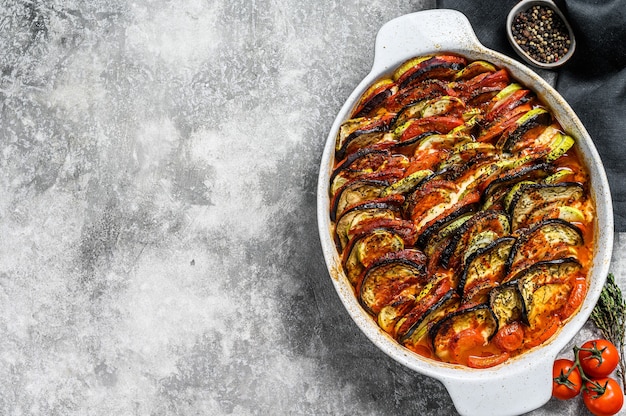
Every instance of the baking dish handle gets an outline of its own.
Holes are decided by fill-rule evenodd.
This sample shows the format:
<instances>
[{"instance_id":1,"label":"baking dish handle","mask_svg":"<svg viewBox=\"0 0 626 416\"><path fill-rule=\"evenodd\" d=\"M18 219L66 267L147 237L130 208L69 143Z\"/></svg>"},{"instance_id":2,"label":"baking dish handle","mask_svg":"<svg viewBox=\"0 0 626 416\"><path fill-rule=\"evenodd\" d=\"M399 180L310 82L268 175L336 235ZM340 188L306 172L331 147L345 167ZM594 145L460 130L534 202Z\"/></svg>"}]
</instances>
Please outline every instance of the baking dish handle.
<instances>
[{"instance_id":1,"label":"baking dish handle","mask_svg":"<svg viewBox=\"0 0 626 416\"><path fill-rule=\"evenodd\" d=\"M469 21L465 15L455 10L439 9L432 9L404 15L388 22L382 26L377 35L373 68L372 72L384 72L396 66L400 62L423 53L431 53L438 50L451 52L473 50L485 50L475 34Z\"/></svg>"},{"instance_id":2,"label":"baking dish handle","mask_svg":"<svg viewBox=\"0 0 626 416\"><path fill-rule=\"evenodd\" d=\"M462 415L470 416L487 415L511 416L524 414L540 407L550 400L552 389L552 367L555 356L544 353L538 354L532 354L532 359L524 358L528 365L511 367L512 372L502 372L501 367L498 374L491 377L489 369L481 370L485 372L473 378L464 378L444 377L440 379L448 391L458 412Z\"/></svg>"}]
</instances>

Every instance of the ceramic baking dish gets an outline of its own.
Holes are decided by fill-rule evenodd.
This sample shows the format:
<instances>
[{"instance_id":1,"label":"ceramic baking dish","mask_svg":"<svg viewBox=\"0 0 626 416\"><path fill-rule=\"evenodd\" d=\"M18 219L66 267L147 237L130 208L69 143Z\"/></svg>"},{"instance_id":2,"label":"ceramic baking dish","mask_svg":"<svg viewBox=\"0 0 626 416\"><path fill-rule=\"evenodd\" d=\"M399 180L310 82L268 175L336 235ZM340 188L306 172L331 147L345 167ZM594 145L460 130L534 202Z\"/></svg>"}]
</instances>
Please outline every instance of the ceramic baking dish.
<instances>
[{"instance_id":1,"label":"ceramic baking dish","mask_svg":"<svg viewBox=\"0 0 626 416\"><path fill-rule=\"evenodd\" d=\"M437 379L445 385L459 413L466 415L518 415L540 407L551 398L551 372L553 360L585 324L599 296L609 268L613 244L613 214L609 186L603 166L592 140L575 113L559 94L529 68L506 56L486 48L479 42L467 18L461 12L440 9L418 12L397 18L384 25L377 35L373 68L349 97L337 116L328 136L321 162L317 194L317 210L319 231L323 252L332 281L340 299L355 323L375 345L395 360L420 373ZM400 64L411 57L440 52L450 52L460 54L472 60L486 60L498 66L507 68L513 77L534 90L545 103L550 106L565 131L576 139L584 161L590 172L591 194L597 206L596 240L588 294L581 308L552 339L542 345L500 365L489 369L474 369L436 362L422 357L401 346L381 329L359 304L341 266L340 257L334 244L329 216L329 178L333 165L335 138L341 123L348 118L359 97L372 82L383 76L388 75Z\"/></svg>"}]
</instances>

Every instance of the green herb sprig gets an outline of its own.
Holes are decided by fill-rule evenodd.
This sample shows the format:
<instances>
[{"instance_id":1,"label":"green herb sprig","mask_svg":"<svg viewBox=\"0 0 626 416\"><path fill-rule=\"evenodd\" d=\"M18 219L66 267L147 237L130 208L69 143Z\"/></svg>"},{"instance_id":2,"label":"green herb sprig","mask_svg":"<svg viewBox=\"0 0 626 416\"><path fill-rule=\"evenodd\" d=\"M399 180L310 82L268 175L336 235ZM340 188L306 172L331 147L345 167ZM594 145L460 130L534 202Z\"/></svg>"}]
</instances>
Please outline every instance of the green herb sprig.
<instances>
[{"instance_id":1,"label":"green herb sprig","mask_svg":"<svg viewBox=\"0 0 626 416\"><path fill-rule=\"evenodd\" d=\"M600 297L591 314L591 319L601 332L605 339L611 342L618 348L620 355L620 362L617 370L617 374L622 384L623 388L626 388L626 364L624 354L626 319L626 300L624 300L621 289L617 284L612 273L609 273L605 284L601 292Z\"/></svg>"}]
</instances>

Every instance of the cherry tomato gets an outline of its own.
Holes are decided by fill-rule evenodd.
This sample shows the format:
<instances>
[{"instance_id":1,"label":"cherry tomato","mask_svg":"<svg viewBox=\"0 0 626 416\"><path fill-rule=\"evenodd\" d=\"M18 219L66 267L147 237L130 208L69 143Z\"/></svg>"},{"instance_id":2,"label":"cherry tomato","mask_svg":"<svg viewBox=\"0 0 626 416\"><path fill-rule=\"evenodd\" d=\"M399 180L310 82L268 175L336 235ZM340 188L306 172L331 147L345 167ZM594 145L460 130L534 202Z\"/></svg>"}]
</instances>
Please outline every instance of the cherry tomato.
<instances>
[{"instance_id":1,"label":"cherry tomato","mask_svg":"<svg viewBox=\"0 0 626 416\"><path fill-rule=\"evenodd\" d=\"M624 395L617 381L612 378L603 378L586 382L582 395L584 403L590 412L597 416L611 416L617 414L623 406L624 399Z\"/></svg>"},{"instance_id":2,"label":"cherry tomato","mask_svg":"<svg viewBox=\"0 0 626 416\"><path fill-rule=\"evenodd\" d=\"M619 353L616 347L609 341L602 339L586 341L581 347L579 354L579 359L583 372L588 376L594 378L599 378L606 377L612 373L618 365L619 359Z\"/></svg>"},{"instance_id":3,"label":"cherry tomato","mask_svg":"<svg viewBox=\"0 0 626 416\"><path fill-rule=\"evenodd\" d=\"M582 386L582 379L580 374L573 361L566 359L557 359L554 363L553 368L553 372L552 395L556 398L562 400L570 399L578 395Z\"/></svg>"}]
</instances>

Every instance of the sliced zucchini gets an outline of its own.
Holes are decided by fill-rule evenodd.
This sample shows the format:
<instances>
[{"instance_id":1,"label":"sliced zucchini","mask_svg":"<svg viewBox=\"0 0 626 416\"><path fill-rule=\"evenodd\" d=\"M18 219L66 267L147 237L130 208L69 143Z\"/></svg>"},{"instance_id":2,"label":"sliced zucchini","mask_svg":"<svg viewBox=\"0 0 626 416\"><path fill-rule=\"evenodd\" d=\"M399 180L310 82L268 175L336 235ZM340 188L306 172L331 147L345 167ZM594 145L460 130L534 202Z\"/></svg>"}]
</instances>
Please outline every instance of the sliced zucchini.
<instances>
[{"instance_id":1,"label":"sliced zucchini","mask_svg":"<svg viewBox=\"0 0 626 416\"><path fill-rule=\"evenodd\" d=\"M499 329L513 322L522 320L524 312L524 306L517 281L510 281L492 289L489 295L489 301L490 307L497 319Z\"/></svg>"},{"instance_id":2,"label":"sliced zucchini","mask_svg":"<svg viewBox=\"0 0 626 416\"><path fill-rule=\"evenodd\" d=\"M437 246L453 234L459 227L473 216L474 212L465 212L447 222L435 230L432 231L429 236L424 236L424 241L426 241L424 251L429 257L433 256Z\"/></svg>"},{"instance_id":3,"label":"sliced zucchini","mask_svg":"<svg viewBox=\"0 0 626 416\"><path fill-rule=\"evenodd\" d=\"M562 307L567 299L567 295L572 289L574 279L582 267L578 260L571 258L562 259L539 262L516 274L514 280L518 281L518 286L524 306L524 319L532 328L537 317L555 312Z\"/></svg>"},{"instance_id":4,"label":"sliced zucchini","mask_svg":"<svg viewBox=\"0 0 626 416\"><path fill-rule=\"evenodd\" d=\"M485 346L495 334L498 327L497 319L487 304L483 304L471 308L459 310L445 317L432 327L429 333L433 346L433 350L436 356L445 362L454 363L461 363L465 364L465 361L472 352L472 348Z\"/></svg>"},{"instance_id":5,"label":"sliced zucchini","mask_svg":"<svg viewBox=\"0 0 626 416\"><path fill-rule=\"evenodd\" d=\"M569 206L559 206L559 214L558 218L559 218L568 222L581 222L585 221L585 214L579 209L575 207Z\"/></svg>"},{"instance_id":6,"label":"sliced zucchini","mask_svg":"<svg viewBox=\"0 0 626 416\"><path fill-rule=\"evenodd\" d=\"M416 244L420 247L430 246L434 247L440 241L447 238L454 233L456 229L462 225L466 221L476 212L478 205L476 204L464 204L452 212L448 215L437 220L421 231Z\"/></svg>"},{"instance_id":7,"label":"sliced zucchini","mask_svg":"<svg viewBox=\"0 0 626 416\"><path fill-rule=\"evenodd\" d=\"M551 144L549 153L543 159L549 162L553 161L559 158L563 155L574 145L575 141L571 136L567 135L559 134L555 140Z\"/></svg>"},{"instance_id":8,"label":"sliced zucchini","mask_svg":"<svg viewBox=\"0 0 626 416\"><path fill-rule=\"evenodd\" d=\"M461 112L465 107L465 103L457 97L446 96L442 96L429 101L424 107L421 112L421 117L427 117L444 115L448 114L452 112Z\"/></svg>"},{"instance_id":9,"label":"sliced zucchini","mask_svg":"<svg viewBox=\"0 0 626 416\"><path fill-rule=\"evenodd\" d=\"M483 303L487 302L487 298L490 290L501 282L505 276L507 260L512 247L516 240L514 237L506 236L493 241L487 246L476 251L467 259L465 267L460 279L458 288L460 293L462 294L463 302L470 303Z\"/></svg>"},{"instance_id":10,"label":"sliced zucchini","mask_svg":"<svg viewBox=\"0 0 626 416\"><path fill-rule=\"evenodd\" d=\"M410 192L414 189L426 178L435 173L431 170L425 169L427 170L420 170L411 174L392 184L388 186L383 189L380 196L386 196L394 194L405 194Z\"/></svg>"},{"instance_id":11,"label":"sliced zucchini","mask_svg":"<svg viewBox=\"0 0 626 416\"><path fill-rule=\"evenodd\" d=\"M364 308L370 313L375 316L399 294L403 290L410 286L417 284L424 285L426 278L426 271L425 264L413 262L407 259L394 259L390 260L385 260L375 263L364 272L364 276L359 289L359 299Z\"/></svg>"},{"instance_id":12,"label":"sliced zucchini","mask_svg":"<svg viewBox=\"0 0 626 416\"><path fill-rule=\"evenodd\" d=\"M394 131L399 127L406 124L409 120L422 117L422 111L427 104L428 104L428 100L424 99L413 103L405 107L399 112L397 117L394 122L392 127Z\"/></svg>"},{"instance_id":13,"label":"sliced zucchini","mask_svg":"<svg viewBox=\"0 0 626 416\"><path fill-rule=\"evenodd\" d=\"M409 73L409 71L414 70L419 64L432 58L432 54L427 56L422 56L413 58L405 62L398 67L393 73L392 77L394 81L398 81L402 77Z\"/></svg>"},{"instance_id":14,"label":"sliced zucchini","mask_svg":"<svg viewBox=\"0 0 626 416\"><path fill-rule=\"evenodd\" d=\"M486 72L492 73L496 71L496 67L490 63L485 61L473 61L464 68L458 71L454 77L454 80L467 80Z\"/></svg>"},{"instance_id":15,"label":"sliced zucchini","mask_svg":"<svg viewBox=\"0 0 626 416\"><path fill-rule=\"evenodd\" d=\"M571 203L582 199L584 195L584 191L581 184L574 182L565 182L556 184L524 184L513 197L508 207L511 218L511 224L513 230L527 226L533 212L548 205L555 207L566 205L571 205Z\"/></svg>"},{"instance_id":16,"label":"sliced zucchini","mask_svg":"<svg viewBox=\"0 0 626 416\"><path fill-rule=\"evenodd\" d=\"M511 83L506 87L501 90L494 98L494 101L501 101L509 96L514 92L519 90L523 88L520 84L516 83Z\"/></svg>"},{"instance_id":17,"label":"sliced zucchini","mask_svg":"<svg viewBox=\"0 0 626 416\"><path fill-rule=\"evenodd\" d=\"M549 176L543 179L543 183L550 184L554 184L566 181L566 179L571 179L574 175L574 171L570 168L562 168L557 171Z\"/></svg>"},{"instance_id":18,"label":"sliced zucchini","mask_svg":"<svg viewBox=\"0 0 626 416\"><path fill-rule=\"evenodd\" d=\"M452 289L444 294L439 300L428 308L409 328L404 334L399 337L398 341L409 348L424 343L430 329L443 318L457 310L460 303L460 299L456 290Z\"/></svg>"}]
</instances>

